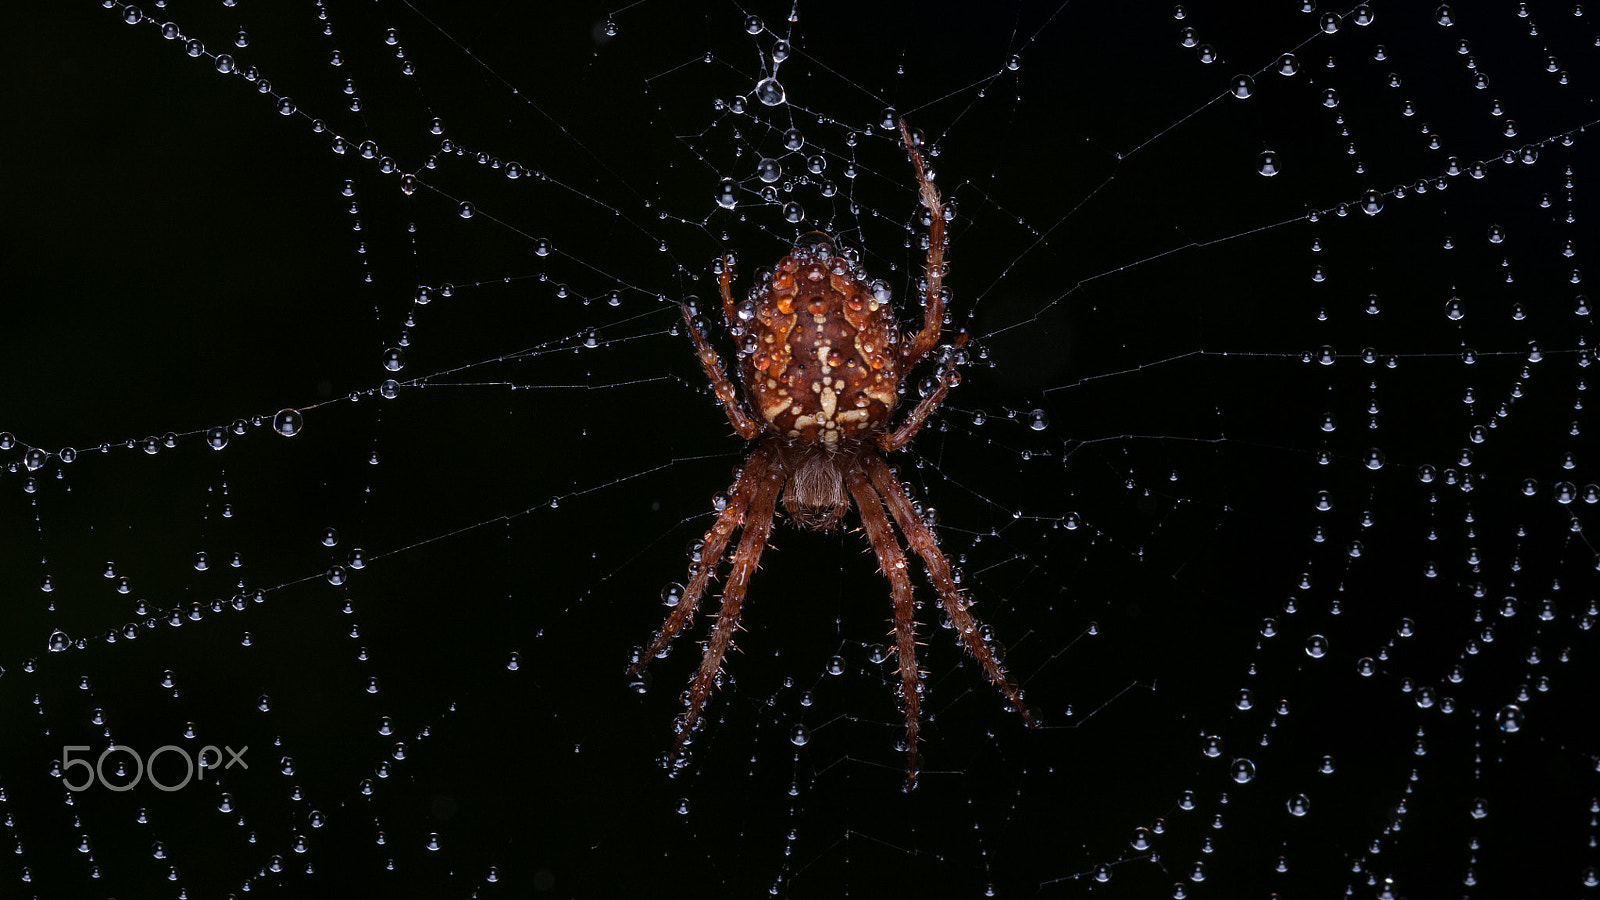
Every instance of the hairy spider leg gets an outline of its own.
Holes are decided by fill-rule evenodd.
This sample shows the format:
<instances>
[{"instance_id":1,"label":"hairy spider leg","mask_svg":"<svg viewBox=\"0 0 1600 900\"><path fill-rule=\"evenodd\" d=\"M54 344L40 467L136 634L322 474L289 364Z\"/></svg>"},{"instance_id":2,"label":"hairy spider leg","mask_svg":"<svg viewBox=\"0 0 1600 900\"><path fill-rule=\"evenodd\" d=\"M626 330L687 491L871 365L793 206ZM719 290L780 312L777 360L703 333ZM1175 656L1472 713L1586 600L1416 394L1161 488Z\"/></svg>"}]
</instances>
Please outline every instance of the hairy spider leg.
<instances>
[{"instance_id":1,"label":"hairy spider leg","mask_svg":"<svg viewBox=\"0 0 1600 900\"><path fill-rule=\"evenodd\" d=\"M686 743L690 740L715 684L724 657L731 644L733 632L739 625L741 604L768 538L774 518L776 499L784 481L783 474L763 465L764 473L752 483L750 507L728 579L724 586L722 606L707 642L701 664L690 685L685 710L679 717L677 733L668 761L670 767L675 767Z\"/></svg>"},{"instance_id":2,"label":"hairy spider leg","mask_svg":"<svg viewBox=\"0 0 1600 900\"><path fill-rule=\"evenodd\" d=\"M904 119L899 119L899 130L914 167L919 185L922 203L929 210L930 222L928 233L929 244L925 263L924 324L915 337L903 344L901 355L907 369L925 357L938 343L945 312L945 299L943 289L945 241L945 227L944 208L938 191L930 177L924 160Z\"/></svg>"},{"instance_id":3,"label":"hairy spider leg","mask_svg":"<svg viewBox=\"0 0 1600 900\"><path fill-rule=\"evenodd\" d=\"M952 357L947 359L940 372L936 388L921 400L894 431L879 433L875 440L878 447L885 453L897 451L909 443L932 413L943 401L952 387L959 383L960 377ZM957 349L966 343L967 335L962 332L951 346Z\"/></svg>"},{"instance_id":4,"label":"hairy spider leg","mask_svg":"<svg viewBox=\"0 0 1600 900\"><path fill-rule=\"evenodd\" d=\"M732 256L726 254L721 258L717 273L719 292L723 307L724 323L731 330L737 322L737 313L732 293L732 280L734 276L735 263Z\"/></svg>"},{"instance_id":5,"label":"hairy spider leg","mask_svg":"<svg viewBox=\"0 0 1600 900\"><path fill-rule=\"evenodd\" d=\"M704 371L716 396L737 433L746 440L753 440L763 433L763 427L746 412L739 399L734 384L727 375L719 356L695 322L693 314L686 303L680 303L680 308ZM722 279L722 290L726 298L728 293L726 266Z\"/></svg>"},{"instance_id":6,"label":"hairy spider leg","mask_svg":"<svg viewBox=\"0 0 1600 900\"><path fill-rule=\"evenodd\" d=\"M912 791L916 786L919 770L918 759L921 689L921 672L916 663L913 591L903 552L890 524L882 502L866 474L858 465L849 472L848 485L859 512L869 542L892 589L896 654L901 682L900 693L906 721L907 773L905 791Z\"/></svg>"},{"instance_id":7,"label":"hairy spider leg","mask_svg":"<svg viewBox=\"0 0 1600 900\"><path fill-rule=\"evenodd\" d=\"M681 598L653 637L647 651L629 668L628 675L638 675L651 660L660 654L691 621L711 579L715 574L733 532L744 524L754 490L770 472L773 455L764 444L754 452L743 467L731 490L728 503L720 513L712 527L704 534L699 563L691 567L690 578Z\"/></svg>"},{"instance_id":8,"label":"hairy spider leg","mask_svg":"<svg viewBox=\"0 0 1600 900\"><path fill-rule=\"evenodd\" d=\"M912 547L922 559L962 645L983 667L989 680L1015 707L1030 728L1037 725L1006 669L980 634L979 624L969 612L953 580L948 560L939 548L932 532L913 508L911 500L887 464L879 457L868 455L865 462L871 483L884 498L894 519Z\"/></svg>"}]
</instances>

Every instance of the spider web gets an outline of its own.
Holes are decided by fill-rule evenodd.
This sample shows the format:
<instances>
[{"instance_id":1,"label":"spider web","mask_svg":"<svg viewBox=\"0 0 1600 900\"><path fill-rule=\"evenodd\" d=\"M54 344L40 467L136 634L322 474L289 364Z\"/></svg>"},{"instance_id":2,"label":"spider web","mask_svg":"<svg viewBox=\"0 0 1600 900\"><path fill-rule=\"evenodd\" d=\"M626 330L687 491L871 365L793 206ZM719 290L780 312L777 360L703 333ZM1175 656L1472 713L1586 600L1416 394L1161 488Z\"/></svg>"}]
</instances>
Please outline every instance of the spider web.
<instances>
[{"instance_id":1,"label":"spider web","mask_svg":"<svg viewBox=\"0 0 1600 900\"><path fill-rule=\"evenodd\" d=\"M11 292L0 447L6 613L0 636L0 823L3 896L289 894L356 888L410 895L842 895L911 889L935 895L1488 895L1544 883L1574 894L1596 883L1596 744L1588 734L1597 556L1583 525L1599 498L1585 428L1592 302L1583 297L1596 30L1572 3L1249 10L1207 2L1138 10L662 4L509 14L434 3L169 4L35 4L8 33ZM711 259L737 252L743 285L805 230L830 230L904 299L922 262L920 208L893 116L922 131L955 216L951 234L952 325L971 334L974 360L946 406L897 462L1046 727L1029 733L950 639L918 573L927 688L923 787L905 796L885 584L861 536L776 530L691 768L672 780L657 766L706 621L635 684L622 673L742 456L688 349L673 300L715 295ZM63 747L114 744L147 758L160 747L244 746L246 762L173 790L64 787ZM151 767L169 785L184 774L171 752Z\"/></svg>"}]
</instances>

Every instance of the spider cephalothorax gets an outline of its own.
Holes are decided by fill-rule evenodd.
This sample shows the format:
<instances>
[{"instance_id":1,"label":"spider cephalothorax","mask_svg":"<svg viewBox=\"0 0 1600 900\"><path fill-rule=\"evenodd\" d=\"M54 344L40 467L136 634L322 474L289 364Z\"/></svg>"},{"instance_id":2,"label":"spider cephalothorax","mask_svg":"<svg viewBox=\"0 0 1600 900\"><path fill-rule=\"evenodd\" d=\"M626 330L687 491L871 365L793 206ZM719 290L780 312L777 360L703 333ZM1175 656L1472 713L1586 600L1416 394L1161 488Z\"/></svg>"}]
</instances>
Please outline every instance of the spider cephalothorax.
<instances>
[{"instance_id":1,"label":"spider cephalothorax","mask_svg":"<svg viewBox=\"0 0 1600 900\"><path fill-rule=\"evenodd\" d=\"M991 645L984 638L933 534L883 456L904 447L959 380L956 370L966 335L958 336L941 358L939 376L898 427L889 427L904 377L937 346L947 300L944 292L945 208L911 133L902 120L899 131L915 170L922 202L928 208L928 246L923 287L923 324L915 334L902 337L886 285L868 280L860 265L821 233L804 234L771 271L763 270L745 300L736 304L732 295L733 259L724 256L717 271L723 319L738 345L743 402L706 335L708 327L686 303L682 309L704 371L735 430L747 440L761 439L737 477L727 503L708 532L681 598L647 649L637 654L630 671L637 675L689 623L736 530L740 533L717 619L687 696L668 763L676 765L698 725L738 623L742 603L770 531L780 494L790 518L802 529L831 530L854 505L891 588L901 702L906 718L907 790L915 786L918 770L918 734L923 687L916 663L912 588L901 545L890 523L890 517L921 559L960 642L1031 727L1035 722Z\"/></svg>"}]
</instances>

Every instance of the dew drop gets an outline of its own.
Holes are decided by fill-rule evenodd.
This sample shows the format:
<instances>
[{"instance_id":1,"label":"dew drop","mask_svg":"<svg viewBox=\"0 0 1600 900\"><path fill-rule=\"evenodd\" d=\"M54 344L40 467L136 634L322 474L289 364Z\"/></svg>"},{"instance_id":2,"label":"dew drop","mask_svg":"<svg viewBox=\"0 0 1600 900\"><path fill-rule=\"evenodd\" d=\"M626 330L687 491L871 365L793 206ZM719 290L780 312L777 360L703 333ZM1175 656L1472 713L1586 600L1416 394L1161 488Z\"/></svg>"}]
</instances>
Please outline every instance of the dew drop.
<instances>
[{"instance_id":1,"label":"dew drop","mask_svg":"<svg viewBox=\"0 0 1600 900\"><path fill-rule=\"evenodd\" d=\"M273 427L276 432L286 437L291 437L300 433L303 427L303 417L299 411L291 408L285 408L276 414L273 421Z\"/></svg>"},{"instance_id":2,"label":"dew drop","mask_svg":"<svg viewBox=\"0 0 1600 900\"><path fill-rule=\"evenodd\" d=\"M782 84L774 78L769 76L758 82L755 88L755 94L758 101L767 106L772 107L778 106L784 103L786 99L786 94Z\"/></svg>"}]
</instances>

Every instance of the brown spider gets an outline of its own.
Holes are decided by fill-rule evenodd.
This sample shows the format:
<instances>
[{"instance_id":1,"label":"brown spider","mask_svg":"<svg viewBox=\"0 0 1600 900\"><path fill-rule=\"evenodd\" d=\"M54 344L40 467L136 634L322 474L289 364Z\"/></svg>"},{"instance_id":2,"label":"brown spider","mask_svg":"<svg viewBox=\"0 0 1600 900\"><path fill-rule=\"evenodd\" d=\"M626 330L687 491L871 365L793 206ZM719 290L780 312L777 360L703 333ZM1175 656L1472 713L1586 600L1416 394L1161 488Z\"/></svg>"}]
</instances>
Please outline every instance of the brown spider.
<instances>
[{"instance_id":1,"label":"brown spider","mask_svg":"<svg viewBox=\"0 0 1600 900\"><path fill-rule=\"evenodd\" d=\"M732 297L733 259L724 256L717 274L725 324L740 342L739 370L746 397L760 418L749 415L694 312L686 303L681 308L707 378L735 430L746 440L762 439L749 456L704 543L681 598L629 672L637 676L689 624L735 530L742 529L718 616L686 696L667 764L676 769L705 708L740 619L741 605L770 533L780 492L789 517L802 529L829 531L838 525L853 501L892 592L900 698L906 720L907 790L914 789L918 773L918 737L922 684L916 661L913 592L902 548L889 522L889 514L923 562L958 639L1031 728L1036 724L1018 689L982 634L936 540L883 455L904 448L960 378L955 368L965 333L945 348L937 383L897 427L889 428L905 376L936 347L945 317L945 211L931 175L903 119L898 128L914 169L929 222L921 330L903 340L884 286L869 282L857 262L836 253L829 237L820 233L805 235L741 304Z\"/></svg>"}]
</instances>

